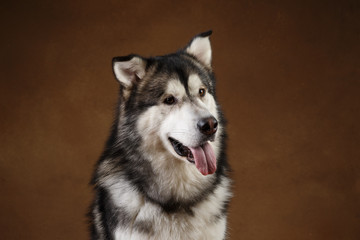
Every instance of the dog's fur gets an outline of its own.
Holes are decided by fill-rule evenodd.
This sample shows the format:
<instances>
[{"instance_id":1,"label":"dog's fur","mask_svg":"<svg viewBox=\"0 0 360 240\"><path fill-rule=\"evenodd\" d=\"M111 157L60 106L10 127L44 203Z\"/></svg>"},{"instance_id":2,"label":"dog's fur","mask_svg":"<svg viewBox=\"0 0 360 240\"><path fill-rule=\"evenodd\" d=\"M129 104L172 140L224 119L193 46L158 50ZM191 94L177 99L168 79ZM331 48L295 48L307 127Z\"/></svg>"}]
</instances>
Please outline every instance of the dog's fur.
<instances>
[{"instance_id":1,"label":"dog's fur","mask_svg":"<svg viewBox=\"0 0 360 240\"><path fill-rule=\"evenodd\" d=\"M96 194L90 213L91 221L92 239L152 239L156 240L183 239L226 239L226 219L228 202L231 196L228 174L229 169L225 153L225 121L215 98L215 80L211 65L212 53L209 38L211 31L195 36L187 47L173 54L150 58L144 58L137 55L132 55L113 58L113 68L115 76L120 83L120 97L114 124L104 152L99 161L92 181ZM213 126L211 134L204 134L199 127L199 121L209 118L217 120L219 126ZM181 155L177 151L186 151ZM198 156L199 152L206 156Z\"/></svg>"}]
</instances>

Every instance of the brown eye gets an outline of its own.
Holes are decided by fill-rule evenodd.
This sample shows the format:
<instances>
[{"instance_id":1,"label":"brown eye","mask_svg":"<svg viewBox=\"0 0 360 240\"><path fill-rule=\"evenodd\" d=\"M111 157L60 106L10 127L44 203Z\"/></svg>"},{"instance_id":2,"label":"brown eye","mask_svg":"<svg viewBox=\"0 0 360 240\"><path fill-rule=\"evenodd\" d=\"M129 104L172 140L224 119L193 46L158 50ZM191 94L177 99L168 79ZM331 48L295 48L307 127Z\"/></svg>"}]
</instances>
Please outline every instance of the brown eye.
<instances>
[{"instance_id":1,"label":"brown eye","mask_svg":"<svg viewBox=\"0 0 360 240\"><path fill-rule=\"evenodd\" d=\"M173 96L167 96L169 97L165 98L164 103L168 105L171 105L175 103L176 101L175 97Z\"/></svg>"},{"instance_id":2,"label":"brown eye","mask_svg":"<svg viewBox=\"0 0 360 240\"><path fill-rule=\"evenodd\" d=\"M206 93L206 90L204 88L200 88L199 91L199 93L200 97L204 97Z\"/></svg>"}]
</instances>

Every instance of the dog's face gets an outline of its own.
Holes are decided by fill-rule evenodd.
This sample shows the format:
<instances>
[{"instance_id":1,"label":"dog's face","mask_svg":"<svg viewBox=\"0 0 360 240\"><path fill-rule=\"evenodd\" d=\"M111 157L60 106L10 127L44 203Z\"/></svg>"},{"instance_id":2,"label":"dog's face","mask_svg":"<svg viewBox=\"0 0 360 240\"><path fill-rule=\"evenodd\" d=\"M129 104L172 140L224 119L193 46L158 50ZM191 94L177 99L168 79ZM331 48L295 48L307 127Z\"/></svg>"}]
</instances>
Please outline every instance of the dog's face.
<instances>
[{"instance_id":1,"label":"dog's face","mask_svg":"<svg viewBox=\"0 0 360 240\"><path fill-rule=\"evenodd\" d=\"M160 136L165 147L177 158L194 163L201 173L205 175L213 173L216 169L216 157L213 148L209 142L215 140L217 129L218 131L217 109L214 98L205 83L207 79L202 80L198 74L192 74L188 77L187 88L177 80L172 80L168 83L166 91L164 95L164 104L163 108L166 113L163 120L160 124Z\"/></svg>"},{"instance_id":2,"label":"dog's face","mask_svg":"<svg viewBox=\"0 0 360 240\"><path fill-rule=\"evenodd\" d=\"M136 115L136 129L149 153L159 151L172 156L190 166L194 164L203 175L212 174L216 171L217 139L221 129L215 97L215 81L211 69L211 51L209 37L210 33L205 33L194 38L184 51L165 56L146 59L134 55L120 58L114 58L114 72L122 87L122 96L124 103L124 115Z\"/></svg>"}]
</instances>

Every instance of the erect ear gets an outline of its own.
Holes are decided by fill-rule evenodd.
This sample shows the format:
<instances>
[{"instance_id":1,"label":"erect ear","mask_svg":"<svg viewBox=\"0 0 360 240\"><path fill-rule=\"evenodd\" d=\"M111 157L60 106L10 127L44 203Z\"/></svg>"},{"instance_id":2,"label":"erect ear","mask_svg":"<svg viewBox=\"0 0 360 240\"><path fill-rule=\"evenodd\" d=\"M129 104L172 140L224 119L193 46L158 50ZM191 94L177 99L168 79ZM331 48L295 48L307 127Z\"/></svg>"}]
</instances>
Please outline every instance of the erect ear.
<instances>
[{"instance_id":1,"label":"erect ear","mask_svg":"<svg viewBox=\"0 0 360 240\"><path fill-rule=\"evenodd\" d=\"M121 57L117 57L113 58L113 69L116 79L126 88L130 88L145 76L146 62L147 61L138 56L134 55L128 55L130 56Z\"/></svg>"},{"instance_id":2,"label":"erect ear","mask_svg":"<svg viewBox=\"0 0 360 240\"><path fill-rule=\"evenodd\" d=\"M207 67L211 67L212 52L209 38L212 33L211 29L210 31L202 33L194 37L184 51L191 55L192 55Z\"/></svg>"}]
</instances>

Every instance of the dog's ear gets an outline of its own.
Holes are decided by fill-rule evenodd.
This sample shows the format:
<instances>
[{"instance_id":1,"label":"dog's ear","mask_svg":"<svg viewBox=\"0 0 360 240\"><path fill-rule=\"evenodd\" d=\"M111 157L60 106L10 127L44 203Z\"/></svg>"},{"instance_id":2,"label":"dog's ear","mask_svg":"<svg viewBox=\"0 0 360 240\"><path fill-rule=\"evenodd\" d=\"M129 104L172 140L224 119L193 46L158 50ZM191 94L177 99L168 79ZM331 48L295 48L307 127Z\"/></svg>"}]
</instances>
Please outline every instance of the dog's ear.
<instances>
[{"instance_id":1,"label":"dog's ear","mask_svg":"<svg viewBox=\"0 0 360 240\"><path fill-rule=\"evenodd\" d=\"M198 35L194 37L188 45L184 51L193 56L207 67L211 68L212 53L211 46L209 38L212 33L211 29L210 31L205 32Z\"/></svg>"},{"instance_id":2,"label":"dog's ear","mask_svg":"<svg viewBox=\"0 0 360 240\"><path fill-rule=\"evenodd\" d=\"M127 89L131 88L131 87L139 81L145 76L146 64L146 60L138 56L134 55L128 55L130 56L121 57L117 57L113 58L112 62L113 64L113 71L117 80Z\"/></svg>"}]
</instances>

